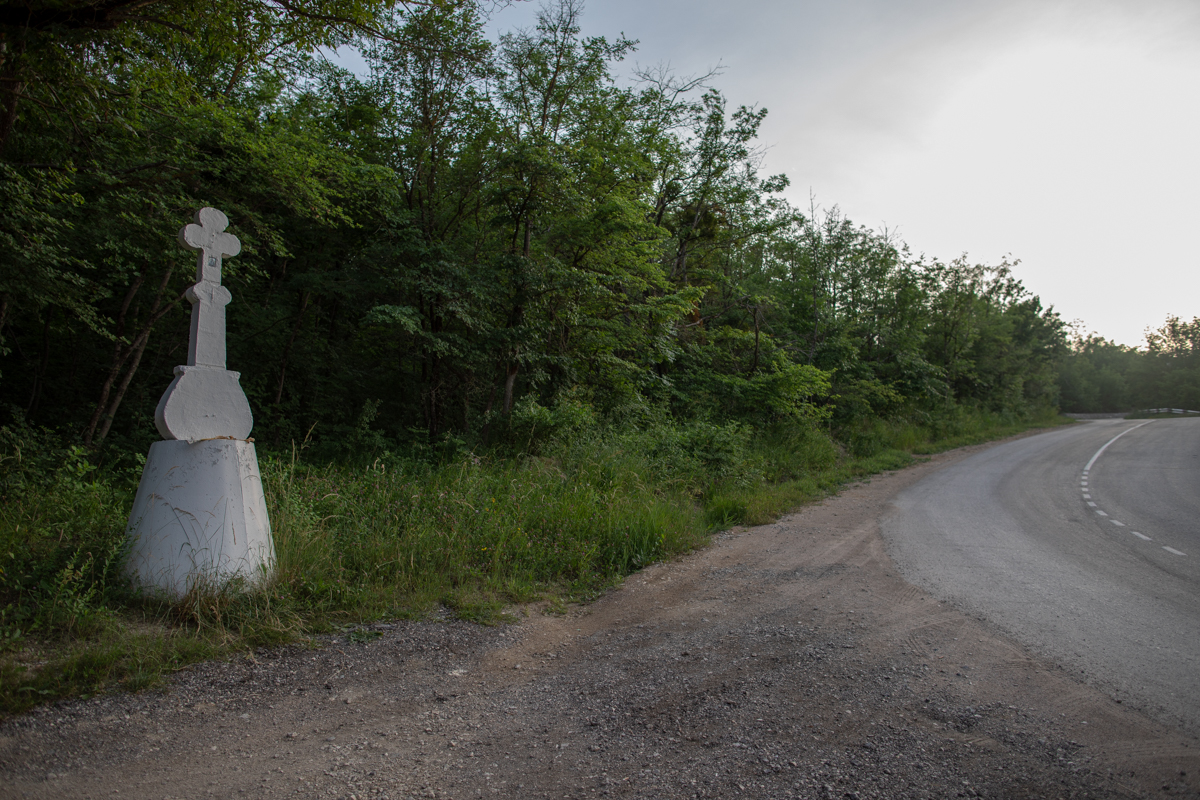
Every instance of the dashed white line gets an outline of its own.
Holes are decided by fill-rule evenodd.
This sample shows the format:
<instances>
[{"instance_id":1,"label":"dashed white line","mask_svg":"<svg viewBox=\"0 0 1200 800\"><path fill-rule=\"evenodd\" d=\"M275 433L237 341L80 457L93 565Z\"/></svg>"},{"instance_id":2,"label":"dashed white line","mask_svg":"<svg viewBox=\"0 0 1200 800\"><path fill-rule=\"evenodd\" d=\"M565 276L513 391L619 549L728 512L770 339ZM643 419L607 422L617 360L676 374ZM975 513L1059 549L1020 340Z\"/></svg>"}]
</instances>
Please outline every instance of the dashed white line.
<instances>
[{"instance_id":1,"label":"dashed white line","mask_svg":"<svg viewBox=\"0 0 1200 800\"><path fill-rule=\"evenodd\" d=\"M1152 419L1132 427L1115 436L1103 445L1091 458L1082 471L1080 483L1081 489L1088 506L1094 509L1096 514L1103 517L1108 517L1107 513L1099 509L1089 493L1088 482L1088 477L1090 469L1105 450L1118 439L1128 433L1153 421ZM1163 550L1178 556L1187 556L1184 552L1168 546L1162 546ZM1151 537L1136 531L1129 531L1135 536L1144 541L1152 541ZM1114 519L1109 519L1112 524L1119 527L1125 527L1125 523Z\"/></svg>"},{"instance_id":2,"label":"dashed white line","mask_svg":"<svg viewBox=\"0 0 1200 800\"><path fill-rule=\"evenodd\" d=\"M1085 475L1089 472L1091 467L1105 450L1118 439L1130 432L1150 423L1154 420L1148 420L1132 427L1115 436L1106 443L1094 454L1086 465L1083 471Z\"/></svg>"}]
</instances>

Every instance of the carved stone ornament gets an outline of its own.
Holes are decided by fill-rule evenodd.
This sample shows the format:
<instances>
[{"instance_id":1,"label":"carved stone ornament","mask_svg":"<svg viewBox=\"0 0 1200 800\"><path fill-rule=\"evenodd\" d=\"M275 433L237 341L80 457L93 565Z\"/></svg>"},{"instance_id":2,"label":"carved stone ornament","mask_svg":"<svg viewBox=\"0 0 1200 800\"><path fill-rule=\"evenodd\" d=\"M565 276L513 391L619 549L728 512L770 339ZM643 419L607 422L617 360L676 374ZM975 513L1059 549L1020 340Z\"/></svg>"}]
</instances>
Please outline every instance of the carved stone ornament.
<instances>
[{"instance_id":1,"label":"carved stone ornament","mask_svg":"<svg viewBox=\"0 0 1200 800\"><path fill-rule=\"evenodd\" d=\"M221 284L222 259L240 253L239 239L225 231L229 220L218 210L204 207L179 233L179 242L199 253L196 281L185 293L192 305L188 364L175 367L175 378L161 398L154 422L164 439L151 445L127 528L129 543L126 570L131 579L143 588L177 600L194 591L217 590L235 580L249 586L269 577L276 561L254 444L246 439L254 425L250 407L238 381L239 373L226 370L225 308L232 296Z\"/></svg>"},{"instance_id":2,"label":"carved stone ornament","mask_svg":"<svg viewBox=\"0 0 1200 800\"><path fill-rule=\"evenodd\" d=\"M240 373L226 370L226 339L225 308L232 298L227 288L221 285L222 259L240 254L240 240L226 231L228 219L221 211L211 208L203 208L195 214L195 222L179 230L179 241L185 247L198 251L197 282L187 290L186 297L192 304L190 337L187 364L175 367L175 378L161 398L155 413L156 428L165 439L179 439L191 442L213 438L247 439L253 426L252 412L239 382Z\"/></svg>"}]
</instances>

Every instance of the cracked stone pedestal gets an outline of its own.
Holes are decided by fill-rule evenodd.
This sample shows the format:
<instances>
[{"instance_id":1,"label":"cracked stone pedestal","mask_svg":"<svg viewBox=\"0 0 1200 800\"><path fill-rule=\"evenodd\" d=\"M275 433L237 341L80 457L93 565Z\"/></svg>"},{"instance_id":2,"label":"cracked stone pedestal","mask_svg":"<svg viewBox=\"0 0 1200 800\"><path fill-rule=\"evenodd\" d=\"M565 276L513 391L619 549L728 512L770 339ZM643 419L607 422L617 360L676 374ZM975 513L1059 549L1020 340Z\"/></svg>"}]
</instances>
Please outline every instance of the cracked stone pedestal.
<instances>
[{"instance_id":1,"label":"cracked stone pedestal","mask_svg":"<svg viewBox=\"0 0 1200 800\"><path fill-rule=\"evenodd\" d=\"M237 578L251 584L268 576L274 561L274 550L254 443L235 439L208 439L192 443L185 440L158 441L151 446L130 519L131 548L127 569L141 586L160 590L176 600L195 588L216 589Z\"/></svg>"},{"instance_id":2,"label":"cracked stone pedestal","mask_svg":"<svg viewBox=\"0 0 1200 800\"><path fill-rule=\"evenodd\" d=\"M178 600L194 589L217 590L237 581L249 585L268 577L274 567L275 555L254 445L247 438L254 424L249 405L239 383L239 373L226 370L225 307L232 295L221 284L221 260L240 253L240 242L225 231L228 221L223 213L207 207L196 214L196 222L180 230L180 243L199 252L197 283L186 292L193 308L188 363L175 369L175 377L157 406L154 422L164 439L150 447L127 531L130 547L126 570L140 586Z\"/></svg>"}]
</instances>

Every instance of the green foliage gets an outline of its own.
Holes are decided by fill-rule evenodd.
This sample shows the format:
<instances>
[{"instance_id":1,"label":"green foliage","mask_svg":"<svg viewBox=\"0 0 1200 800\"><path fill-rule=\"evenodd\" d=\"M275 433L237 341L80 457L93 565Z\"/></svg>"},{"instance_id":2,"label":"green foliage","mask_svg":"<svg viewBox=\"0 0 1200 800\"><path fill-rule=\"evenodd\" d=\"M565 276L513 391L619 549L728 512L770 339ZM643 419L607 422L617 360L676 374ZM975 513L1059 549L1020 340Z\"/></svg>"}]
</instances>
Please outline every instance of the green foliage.
<instances>
[{"instance_id":1,"label":"green foliage","mask_svg":"<svg viewBox=\"0 0 1200 800\"><path fill-rule=\"evenodd\" d=\"M1146 332L1144 350L1115 344L1095 335L1076 334L1071 343L1070 353L1063 363L1058 378L1064 410L1070 412L1121 412L1151 408L1200 409L1200 317L1188 322L1170 315L1162 327Z\"/></svg>"},{"instance_id":2,"label":"green foliage","mask_svg":"<svg viewBox=\"0 0 1200 800\"><path fill-rule=\"evenodd\" d=\"M823 431L808 422L784 420L762 430L741 423L677 422L663 416L603 423L575 408L531 412L574 421L541 441L538 455L500 458L467 455L433 464L382 451L371 463L310 464L299 453L263 456L260 462L277 551L277 571L265 586L199 586L177 603L165 604L128 593L117 568L131 496L129 472L95 469L76 447L57 447L55 458L30 462L20 454L36 438L54 450L54 438L43 432L6 429L5 494L0 530L5 549L0 631L0 708L12 713L58 697L85 695L114 686L137 691L187 663L287 641L312 633L341 630L355 643L374 635L361 622L425 614L441 604L465 619L491 624L511 618L510 606L544 600L550 613L561 612L565 602L590 598L634 570L702 546L713 528L765 522L850 480L911 462L907 446L928 451L944 445L931 429L896 425L878 432L882 440L867 457L850 457ZM992 415L960 415L934 428L971 442L1022 429Z\"/></svg>"},{"instance_id":3,"label":"green foliage","mask_svg":"<svg viewBox=\"0 0 1200 800\"><path fill-rule=\"evenodd\" d=\"M0 485L4 494L0 507L0 600L3 604L0 638L12 644L29 633L53 637L103 626L106 621L105 602L124 595L126 582L122 578L124 529L132 496L127 476L117 475L115 480L101 480L81 446L58 447L52 435L25 427L4 427L0 429Z\"/></svg>"},{"instance_id":4,"label":"green foliage","mask_svg":"<svg viewBox=\"0 0 1200 800\"><path fill-rule=\"evenodd\" d=\"M589 597L642 565L698 546L712 527L762 521L868 471L902 466L914 452L1013 430L1050 414L1060 391L1070 404L1125 404L1131 387L1157 387L1161 400L1195 407L1196 324L1175 320L1158 333L1135 375L1107 345L1067 353L1061 320L999 265L917 258L891 236L854 225L836 210L799 212L780 197L788 178L760 175L757 137L766 109L734 105L699 79L643 70L629 83L614 76L637 43L584 35L577 0L548 3L533 29L485 38L485 8L471 0L391 5L370 0L220 1L197 14L172 0L155 0L153 15L133 15L124 0L97 6L72 1L29 5L0 19L0 645L9 707L114 681L133 687L186 660L444 604L466 619L498 620L509 603ZM129 594L120 573L124 524L159 397L187 350L193 255L177 247L176 232L203 205L225 210L244 251L227 262L229 359L251 401L280 562L275 581L259 590L208 586L167 607ZM354 76L324 61L316 49L351 43L367 57L369 75ZM63 677L19 665L35 648Z\"/></svg>"},{"instance_id":5,"label":"green foliage","mask_svg":"<svg viewBox=\"0 0 1200 800\"><path fill-rule=\"evenodd\" d=\"M465 594L492 596L509 602L539 594L556 585L580 588L604 584L664 554L689 549L703 538L704 526L690 510L690 496L678 490L662 495L663 484L640 477L653 473L650 460L619 449L621 444L599 434L549 448L546 456L494 462L471 457L436 468L386 458L361 471L269 461L263 465L279 557L279 582L308 608L334 616L367 607L381 613L448 598L457 605Z\"/></svg>"},{"instance_id":6,"label":"green foliage","mask_svg":"<svg viewBox=\"0 0 1200 800\"><path fill-rule=\"evenodd\" d=\"M779 197L787 177L758 175L755 140L767 110L731 106L717 91L655 71L624 87L612 74L636 43L583 35L579 4L568 0L545 7L535 28L486 40L482 10L470 1L397 7L332 0L280 11L249 3L190 18L184 29L122 17L114 28L34 26L12 32L25 46L2 51L0 69L32 81L5 100L15 114L0 151L0 369L4 400L33 421L54 420L87 446L139 452L153 439L152 410L186 342L191 257L178 248L173 234L199 205L219 205L245 246L224 272L235 299L228 311L229 355L256 412L256 439L277 449L307 437L326 458L360 457L397 447L428 459L497 446L509 453L533 450L563 422L543 418L566 398L582 398L599 417L641 407L668 408L677 419L769 425L784 420L829 420L846 431L868 419L904 418L958 403L1014 413L1056 401L1054 371L1063 349L1061 323L1012 278L1008 268L914 259L892 238L855 226L837 212L800 214ZM312 49L353 39L371 64L368 77L355 77L314 57Z\"/></svg>"}]
</instances>

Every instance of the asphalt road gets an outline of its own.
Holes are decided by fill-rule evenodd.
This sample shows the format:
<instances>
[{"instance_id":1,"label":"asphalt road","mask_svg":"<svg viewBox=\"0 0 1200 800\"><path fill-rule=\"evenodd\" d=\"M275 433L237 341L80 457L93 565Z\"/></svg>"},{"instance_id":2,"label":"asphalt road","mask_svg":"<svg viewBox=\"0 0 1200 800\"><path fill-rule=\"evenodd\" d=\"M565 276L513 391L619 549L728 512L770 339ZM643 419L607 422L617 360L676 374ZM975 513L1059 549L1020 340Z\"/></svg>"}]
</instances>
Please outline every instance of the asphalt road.
<instances>
[{"instance_id":1,"label":"asphalt road","mask_svg":"<svg viewBox=\"0 0 1200 800\"><path fill-rule=\"evenodd\" d=\"M1105 420L1083 423L1000 445L943 469L901 493L880 528L904 577L974 616L987 621L1125 703L1200 735L1200 419L1144 421Z\"/></svg>"}]
</instances>

